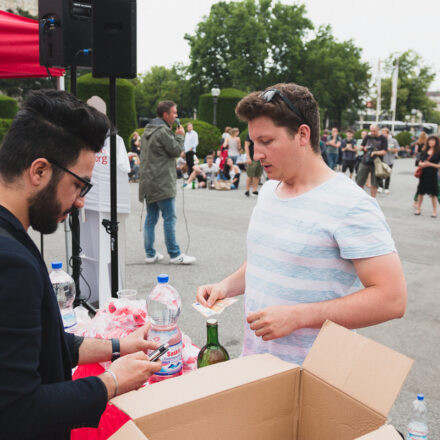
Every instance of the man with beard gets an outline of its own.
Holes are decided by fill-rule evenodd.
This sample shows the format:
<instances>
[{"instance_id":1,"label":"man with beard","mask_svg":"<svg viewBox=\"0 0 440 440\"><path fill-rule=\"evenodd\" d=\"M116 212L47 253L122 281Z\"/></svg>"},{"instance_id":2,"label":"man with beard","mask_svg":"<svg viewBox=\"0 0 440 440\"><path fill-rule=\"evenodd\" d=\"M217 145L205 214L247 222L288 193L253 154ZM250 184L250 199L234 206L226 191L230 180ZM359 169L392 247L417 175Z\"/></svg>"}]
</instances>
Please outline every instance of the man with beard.
<instances>
[{"instance_id":1,"label":"man with beard","mask_svg":"<svg viewBox=\"0 0 440 440\"><path fill-rule=\"evenodd\" d=\"M138 388L155 372L161 368L161 362L149 362L146 351L157 346L145 339L149 326L143 327L126 338L109 340L87 339L64 333L62 320L44 260L26 231L30 227L42 233L52 233L74 207L81 208L84 204L84 197L91 187L90 181L96 154L101 148L110 125L107 117L65 92L51 90L34 92L16 116L0 148L0 430L2 439L69 439L72 427L97 425L109 399L119 394ZM115 360L102 376L71 380L71 370L77 364L101 362Z\"/></svg>"}]
</instances>

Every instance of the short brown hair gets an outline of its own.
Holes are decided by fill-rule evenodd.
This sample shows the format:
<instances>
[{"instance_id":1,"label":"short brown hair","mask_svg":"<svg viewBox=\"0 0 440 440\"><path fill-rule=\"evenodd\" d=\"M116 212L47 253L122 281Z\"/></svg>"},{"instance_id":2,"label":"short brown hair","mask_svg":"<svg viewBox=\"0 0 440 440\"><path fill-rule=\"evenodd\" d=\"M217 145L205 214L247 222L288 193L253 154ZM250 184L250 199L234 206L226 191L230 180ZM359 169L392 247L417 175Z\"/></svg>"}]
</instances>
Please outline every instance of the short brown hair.
<instances>
[{"instance_id":1,"label":"short brown hair","mask_svg":"<svg viewBox=\"0 0 440 440\"><path fill-rule=\"evenodd\" d=\"M317 102L308 88L292 83L280 83L266 89L266 90L275 89L279 90L299 111L305 119L303 120L289 108L279 96L268 102L261 96L262 92L258 91L250 94L242 99L238 104L235 110L237 117L244 121L248 122L258 117L265 116L271 119L276 126L285 127L292 136L296 134L300 125L304 123L310 127L310 140L313 151L320 154L319 138L320 130L319 111Z\"/></svg>"},{"instance_id":2,"label":"short brown hair","mask_svg":"<svg viewBox=\"0 0 440 440\"><path fill-rule=\"evenodd\" d=\"M176 106L176 103L170 100L167 100L159 102L157 109L157 115L158 117L162 117L163 115L163 113L169 113L170 109L175 106Z\"/></svg>"}]
</instances>

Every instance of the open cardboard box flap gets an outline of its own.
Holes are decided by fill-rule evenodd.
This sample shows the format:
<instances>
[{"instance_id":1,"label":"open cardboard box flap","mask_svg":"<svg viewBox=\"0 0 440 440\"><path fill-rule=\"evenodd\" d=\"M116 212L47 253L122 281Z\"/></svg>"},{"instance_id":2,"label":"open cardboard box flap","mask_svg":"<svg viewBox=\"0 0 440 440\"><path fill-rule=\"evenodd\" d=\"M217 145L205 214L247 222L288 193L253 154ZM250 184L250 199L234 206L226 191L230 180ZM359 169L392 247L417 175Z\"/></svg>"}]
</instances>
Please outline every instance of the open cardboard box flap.
<instances>
[{"instance_id":1,"label":"open cardboard box flap","mask_svg":"<svg viewBox=\"0 0 440 440\"><path fill-rule=\"evenodd\" d=\"M413 364L413 360L395 351L332 322L326 320L303 364L303 368L335 387L356 399L386 417L392 406Z\"/></svg>"},{"instance_id":2,"label":"open cardboard box flap","mask_svg":"<svg viewBox=\"0 0 440 440\"><path fill-rule=\"evenodd\" d=\"M401 437L394 428L390 425L386 425L375 431L358 438L358 439L355 440L402 440Z\"/></svg>"},{"instance_id":3,"label":"open cardboard box flap","mask_svg":"<svg viewBox=\"0 0 440 440\"><path fill-rule=\"evenodd\" d=\"M129 421L126 423L110 437L109 436L108 440L148 440L142 432L136 425L133 421Z\"/></svg>"}]
</instances>

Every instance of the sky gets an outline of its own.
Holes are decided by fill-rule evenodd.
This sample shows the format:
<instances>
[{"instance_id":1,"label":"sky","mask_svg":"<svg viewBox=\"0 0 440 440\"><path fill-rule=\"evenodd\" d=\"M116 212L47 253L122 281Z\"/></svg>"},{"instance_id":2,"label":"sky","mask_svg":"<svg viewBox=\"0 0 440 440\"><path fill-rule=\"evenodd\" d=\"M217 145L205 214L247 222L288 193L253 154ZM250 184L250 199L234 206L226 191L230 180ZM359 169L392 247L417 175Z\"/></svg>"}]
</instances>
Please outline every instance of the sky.
<instances>
[{"instance_id":1,"label":"sky","mask_svg":"<svg viewBox=\"0 0 440 440\"><path fill-rule=\"evenodd\" d=\"M356 45L363 49L363 60L374 66L372 73L376 76L378 60L387 58L391 53L412 49L422 56L424 64L432 66L437 76L429 90L440 90L440 47L439 43L440 13L440 0L305 0L301 2L289 0L280 0L285 4L305 3L308 17L316 27L323 24L331 24L334 36L340 41L353 39ZM137 34L138 72L145 73L154 65L169 66L176 62L189 63L189 44L184 39L185 33L193 34L198 24L204 16L209 15L210 7L219 0L137 0Z\"/></svg>"}]
</instances>

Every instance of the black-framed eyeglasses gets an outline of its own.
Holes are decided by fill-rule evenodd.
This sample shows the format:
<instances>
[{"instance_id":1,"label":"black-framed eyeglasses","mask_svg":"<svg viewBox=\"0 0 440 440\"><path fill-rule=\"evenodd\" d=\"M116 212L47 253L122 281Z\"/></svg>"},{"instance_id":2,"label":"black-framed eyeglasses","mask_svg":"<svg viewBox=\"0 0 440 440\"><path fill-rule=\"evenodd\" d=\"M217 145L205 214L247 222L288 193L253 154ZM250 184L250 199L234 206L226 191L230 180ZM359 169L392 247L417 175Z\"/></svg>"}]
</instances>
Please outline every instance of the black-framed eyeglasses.
<instances>
[{"instance_id":1,"label":"black-framed eyeglasses","mask_svg":"<svg viewBox=\"0 0 440 440\"><path fill-rule=\"evenodd\" d=\"M294 106L292 102L277 89L268 89L260 94L260 97L264 99L267 102L271 102L275 96L279 96L294 114L295 114L301 119L301 123L307 124L306 120L300 111Z\"/></svg>"},{"instance_id":2,"label":"black-framed eyeglasses","mask_svg":"<svg viewBox=\"0 0 440 440\"><path fill-rule=\"evenodd\" d=\"M56 162L48 159L49 162L57 167L73 176L77 179L82 183L84 184L80 191L80 196L81 198L85 197L88 192L92 189L93 185L90 181L83 178L66 168L60 165Z\"/></svg>"}]
</instances>

